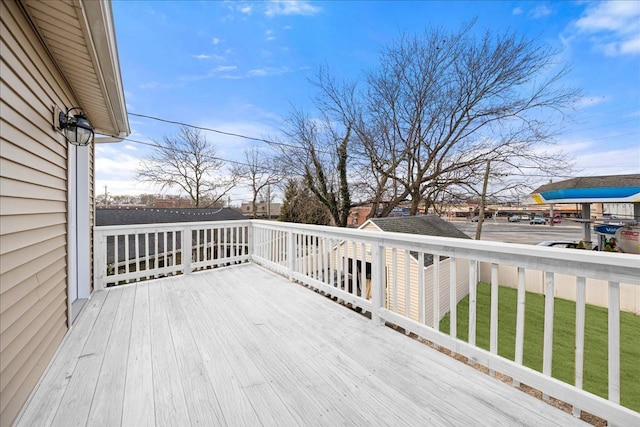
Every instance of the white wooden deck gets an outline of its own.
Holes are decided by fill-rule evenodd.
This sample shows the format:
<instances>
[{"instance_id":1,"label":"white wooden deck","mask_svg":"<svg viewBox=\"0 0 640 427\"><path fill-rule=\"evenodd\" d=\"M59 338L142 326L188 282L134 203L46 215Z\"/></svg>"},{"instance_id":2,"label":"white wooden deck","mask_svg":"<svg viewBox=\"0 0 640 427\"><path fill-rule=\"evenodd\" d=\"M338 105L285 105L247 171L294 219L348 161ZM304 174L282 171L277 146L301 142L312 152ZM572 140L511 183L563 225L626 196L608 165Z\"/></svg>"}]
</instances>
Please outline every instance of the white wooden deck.
<instances>
[{"instance_id":1,"label":"white wooden deck","mask_svg":"<svg viewBox=\"0 0 640 427\"><path fill-rule=\"evenodd\" d=\"M250 263L191 275L160 279L94 293L48 370L17 424L21 426L52 425L199 426L382 425L396 426L459 425L585 425L581 421L390 329L374 325L370 320L326 298Z\"/></svg>"}]
</instances>

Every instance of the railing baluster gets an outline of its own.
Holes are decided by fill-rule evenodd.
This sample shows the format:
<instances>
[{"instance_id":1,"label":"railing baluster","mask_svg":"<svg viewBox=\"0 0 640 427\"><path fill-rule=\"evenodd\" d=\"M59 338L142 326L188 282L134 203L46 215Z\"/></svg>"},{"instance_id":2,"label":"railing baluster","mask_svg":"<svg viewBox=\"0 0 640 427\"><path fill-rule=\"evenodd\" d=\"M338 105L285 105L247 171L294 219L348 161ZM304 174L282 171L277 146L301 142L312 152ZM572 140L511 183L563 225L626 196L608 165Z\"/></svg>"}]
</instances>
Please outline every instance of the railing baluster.
<instances>
[{"instance_id":1,"label":"railing baluster","mask_svg":"<svg viewBox=\"0 0 640 427\"><path fill-rule=\"evenodd\" d=\"M119 236L118 234L114 234L113 238L114 244L114 252L113 271L114 271L113 275L116 276L119 274L119 245Z\"/></svg>"},{"instance_id":2,"label":"railing baluster","mask_svg":"<svg viewBox=\"0 0 640 427\"><path fill-rule=\"evenodd\" d=\"M575 386L580 389L583 389L584 354L585 317L586 293L586 277L576 277L576 318L575 341ZM581 410L574 405L573 410L573 415L580 418Z\"/></svg>"},{"instance_id":3,"label":"railing baluster","mask_svg":"<svg viewBox=\"0 0 640 427\"><path fill-rule=\"evenodd\" d=\"M476 340L476 316L477 294L477 262L473 260L469 260L469 307L468 344L475 346Z\"/></svg>"},{"instance_id":4,"label":"railing baluster","mask_svg":"<svg viewBox=\"0 0 640 427\"><path fill-rule=\"evenodd\" d=\"M367 269L366 254L366 248L364 243L361 243L360 246L361 250L360 251L361 258L360 259L361 268L360 287L360 298L367 299L366 291L367 285L366 273Z\"/></svg>"},{"instance_id":5,"label":"railing baluster","mask_svg":"<svg viewBox=\"0 0 640 427\"><path fill-rule=\"evenodd\" d=\"M137 230L134 235L134 242L135 262L135 266L136 272L140 272L140 260L139 241L140 235ZM139 279L135 280L138 281Z\"/></svg>"},{"instance_id":6,"label":"railing baluster","mask_svg":"<svg viewBox=\"0 0 640 427\"><path fill-rule=\"evenodd\" d=\"M159 267L159 261L160 263L159 254L159 241L158 237L159 233L155 230L155 235L154 244L155 248L154 255L154 268L156 272ZM160 275L156 274L153 276L156 278Z\"/></svg>"},{"instance_id":7,"label":"railing baluster","mask_svg":"<svg viewBox=\"0 0 640 427\"><path fill-rule=\"evenodd\" d=\"M418 254L418 291L419 311L418 315L420 324L425 324L426 320L426 298L425 285L424 262L424 252L420 251Z\"/></svg>"},{"instance_id":8,"label":"railing baluster","mask_svg":"<svg viewBox=\"0 0 640 427\"><path fill-rule=\"evenodd\" d=\"M433 309L432 318L433 322L432 327L437 331L439 331L440 309L440 256L435 254L432 255L433 263L432 279L433 297Z\"/></svg>"},{"instance_id":9,"label":"railing baluster","mask_svg":"<svg viewBox=\"0 0 640 427\"><path fill-rule=\"evenodd\" d=\"M525 269L518 266L517 271L518 282L517 295L516 322L515 355L515 363L522 365L523 361L524 331L525 327L525 310L526 292L525 273ZM519 386L519 382L514 379L514 385Z\"/></svg>"},{"instance_id":10,"label":"railing baluster","mask_svg":"<svg viewBox=\"0 0 640 427\"><path fill-rule=\"evenodd\" d=\"M405 300L405 316L411 319L410 304L410 292L411 288L410 277L410 260L411 254L409 250L404 250L405 268L404 292Z\"/></svg>"},{"instance_id":11,"label":"railing baluster","mask_svg":"<svg viewBox=\"0 0 640 427\"><path fill-rule=\"evenodd\" d=\"M498 299L499 295L498 278L498 264L491 264L491 284L490 307L490 351L493 355L498 353ZM495 377L495 371L490 369L490 375Z\"/></svg>"},{"instance_id":12,"label":"railing baluster","mask_svg":"<svg viewBox=\"0 0 640 427\"><path fill-rule=\"evenodd\" d=\"M385 282L385 248L376 243L372 245L372 312L371 314L373 322L380 325L384 323L384 319L380 314L382 308L384 308Z\"/></svg>"},{"instance_id":13,"label":"railing baluster","mask_svg":"<svg viewBox=\"0 0 640 427\"><path fill-rule=\"evenodd\" d=\"M620 288L618 282L609 281L608 286L608 361L608 399L616 404L620 404Z\"/></svg>"},{"instance_id":14,"label":"railing baluster","mask_svg":"<svg viewBox=\"0 0 640 427\"><path fill-rule=\"evenodd\" d=\"M449 260L449 271L450 275L449 282L449 287L450 293L449 304L450 322L449 333L450 337L456 339L457 337L457 262L456 258L450 257Z\"/></svg>"},{"instance_id":15,"label":"railing baluster","mask_svg":"<svg viewBox=\"0 0 640 427\"><path fill-rule=\"evenodd\" d=\"M335 240L329 237L329 249L330 251L328 255L329 257L328 261L329 261L328 284L332 286L334 285L335 269L335 265L334 256L335 256L333 248L335 247L337 251L339 250L338 246Z\"/></svg>"},{"instance_id":16,"label":"railing baluster","mask_svg":"<svg viewBox=\"0 0 640 427\"><path fill-rule=\"evenodd\" d=\"M130 255L129 240L130 234L126 233L124 235L124 256L125 270L125 274L128 274L130 271Z\"/></svg>"},{"instance_id":17,"label":"railing baluster","mask_svg":"<svg viewBox=\"0 0 640 427\"><path fill-rule=\"evenodd\" d=\"M543 374L550 376L552 375L553 336L554 312L554 272L545 272L545 300L544 323L543 361ZM548 401L548 395L543 393L543 399Z\"/></svg>"},{"instance_id":18,"label":"railing baluster","mask_svg":"<svg viewBox=\"0 0 640 427\"><path fill-rule=\"evenodd\" d=\"M398 311L398 265L397 248L393 247L392 250L392 260L393 282L393 312L397 313Z\"/></svg>"},{"instance_id":19,"label":"railing baluster","mask_svg":"<svg viewBox=\"0 0 640 427\"><path fill-rule=\"evenodd\" d=\"M351 245L352 250L351 265L351 295L357 295L357 282L358 278L357 265L357 244L354 240Z\"/></svg>"}]
</instances>

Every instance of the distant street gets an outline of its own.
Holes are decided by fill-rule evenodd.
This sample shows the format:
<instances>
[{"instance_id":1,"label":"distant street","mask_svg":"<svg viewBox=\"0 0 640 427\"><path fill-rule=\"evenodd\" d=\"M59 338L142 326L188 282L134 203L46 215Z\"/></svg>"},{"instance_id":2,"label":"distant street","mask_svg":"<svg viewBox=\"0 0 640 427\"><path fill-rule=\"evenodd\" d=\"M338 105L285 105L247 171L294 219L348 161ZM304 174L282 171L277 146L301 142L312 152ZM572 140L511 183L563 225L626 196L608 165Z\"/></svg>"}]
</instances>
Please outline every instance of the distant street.
<instances>
[{"instance_id":1,"label":"distant street","mask_svg":"<svg viewBox=\"0 0 640 427\"><path fill-rule=\"evenodd\" d=\"M560 224L556 224L552 227L549 225L530 225L528 221L523 221L519 223L509 223L506 219L494 220L491 219L484 222L481 236L481 240L498 241L511 243L534 244L547 240L578 241L582 240L582 230L580 225L569 221L564 221ZM462 220L464 221L451 221L456 227L471 237L475 237L477 223Z\"/></svg>"}]
</instances>

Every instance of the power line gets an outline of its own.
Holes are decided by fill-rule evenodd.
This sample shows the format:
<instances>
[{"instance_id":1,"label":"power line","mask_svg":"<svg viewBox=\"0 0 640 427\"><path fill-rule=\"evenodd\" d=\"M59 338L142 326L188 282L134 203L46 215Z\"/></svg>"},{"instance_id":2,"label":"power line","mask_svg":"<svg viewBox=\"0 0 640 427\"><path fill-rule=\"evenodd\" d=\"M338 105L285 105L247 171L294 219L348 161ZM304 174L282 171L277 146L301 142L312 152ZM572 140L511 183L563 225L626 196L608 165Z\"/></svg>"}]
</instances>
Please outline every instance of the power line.
<instances>
[{"instance_id":1,"label":"power line","mask_svg":"<svg viewBox=\"0 0 640 427\"><path fill-rule=\"evenodd\" d=\"M292 144L290 144L269 140L262 138L254 137L236 133L224 131L212 128L205 127L189 124L182 122L164 119L152 116L132 113L127 113L128 115L169 123L188 127L212 132L220 134L244 139L266 143L270 145L274 145L287 147L292 148L301 148L297 146Z\"/></svg>"},{"instance_id":2,"label":"power line","mask_svg":"<svg viewBox=\"0 0 640 427\"><path fill-rule=\"evenodd\" d=\"M252 167L262 171L269 172L280 172L274 168L266 168L262 166L254 165L244 162L222 158L217 156L210 156L211 159L229 163ZM126 138L123 140L126 141L156 148L164 149L166 148L158 144ZM184 150L176 149L172 149L173 152L184 154L192 154L189 152Z\"/></svg>"}]
</instances>

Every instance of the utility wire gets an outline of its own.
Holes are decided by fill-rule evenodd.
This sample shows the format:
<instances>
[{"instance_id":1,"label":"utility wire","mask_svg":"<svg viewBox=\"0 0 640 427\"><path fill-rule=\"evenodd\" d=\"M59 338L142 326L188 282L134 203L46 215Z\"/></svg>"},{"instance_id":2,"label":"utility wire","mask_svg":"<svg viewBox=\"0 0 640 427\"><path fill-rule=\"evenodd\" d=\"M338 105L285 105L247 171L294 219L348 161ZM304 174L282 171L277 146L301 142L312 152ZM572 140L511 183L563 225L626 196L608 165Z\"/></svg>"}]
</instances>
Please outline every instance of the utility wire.
<instances>
[{"instance_id":1,"label":"utility wire","mask_svg":"<svg viewBox=\"0 0 640 427\"><path fill-rule=\"evenodd\" d=\"M213 160L217 160L234 164L251 167L264 172L271 172L276 173L280 171L273 168L267 168L263 166L254 165L244 162L222 158L217 156L210 156L209 158ZM128 138L125 138L124 141L126 141L156 148L164 149L167 148L158 144L136 140ZM172 148L171 151L178 153L185 154L192 154L186 150L174 149Z\"/></svg>"},{"instance_id":2,"label":"utility wire","mask_svg":"<svg viewBox=\"0 0 640 427\"><path fill-rule=\"evenodd\" d=\"M255 141L262 142L272 145L282 146L290 148L301 148L295 145L259 138L221 130L210 128L193 125L182 122L169 120L151 116L147 115L138 114L132 113L127 113L128 115L169 123L188 127L212 132L224 135Z\"/></svg>"}]
</instances>

